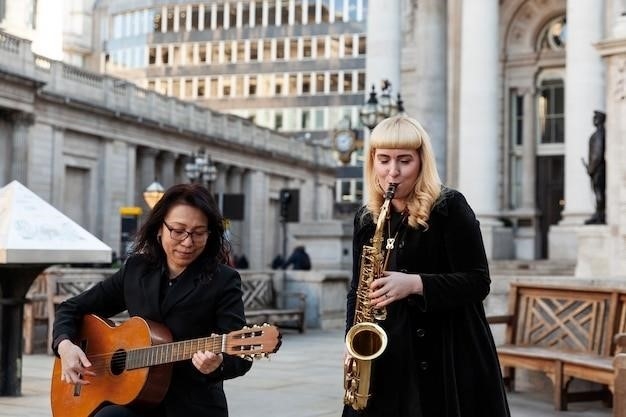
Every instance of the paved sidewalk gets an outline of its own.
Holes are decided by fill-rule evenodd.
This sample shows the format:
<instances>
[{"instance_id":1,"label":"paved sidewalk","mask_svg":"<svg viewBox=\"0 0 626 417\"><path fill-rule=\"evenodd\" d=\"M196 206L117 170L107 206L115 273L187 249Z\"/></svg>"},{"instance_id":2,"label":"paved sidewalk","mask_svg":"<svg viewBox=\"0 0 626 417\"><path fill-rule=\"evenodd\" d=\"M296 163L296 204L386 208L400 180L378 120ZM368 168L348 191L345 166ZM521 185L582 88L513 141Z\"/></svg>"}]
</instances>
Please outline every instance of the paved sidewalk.
<instances>
[{"instance_id":1,"label":"paved sidewalk","mask_svg":"<svg viewBox=\"0 0 626 417\"><path fill-rule=\"evenodd\" d=\"M284 331L282 347L269 359L257 360L247 375L225 383L231 417L339 417L341 408L343 369L343 331L328 331L310 330L303 335L288 331ZM49 396L50 377L53 359L46 355L24 355L22 397L0 397L0 417L50 417ZM610 417L613 413L598 402L571 404L568 412L555 412L550 401L550 393L535 394L523 393L509 394L512 417Z\"/></svg>"}]
</instances>

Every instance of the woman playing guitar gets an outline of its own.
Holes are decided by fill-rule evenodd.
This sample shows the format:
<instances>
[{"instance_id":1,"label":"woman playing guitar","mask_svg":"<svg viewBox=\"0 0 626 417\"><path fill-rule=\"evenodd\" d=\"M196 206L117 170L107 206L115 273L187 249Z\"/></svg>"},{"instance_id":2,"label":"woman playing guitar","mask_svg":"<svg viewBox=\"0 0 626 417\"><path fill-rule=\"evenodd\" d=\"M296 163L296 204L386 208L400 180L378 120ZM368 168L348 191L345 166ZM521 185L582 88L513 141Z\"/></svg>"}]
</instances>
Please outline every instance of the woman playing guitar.
<instances>
[{"instance_id":1,"label":"woman playing guitar","mask_svg":"<svg viewBox=\"0 0 626 417\"><path fill-rule=\"evenodd\" d=\"M160 354L168 356L164 360L152 358L153 353L147 353L149 363L158 365L175 357L169 371L143 386L132 387L131 377L117 380L121 371L114 366L121 359L127 366L132 352L121 349L109 359L107 367L98 367L90 355L90 341L80 337L83 318L91 314L103 317L110 317L127 310L131 317L137 316L149 323L159 323L170 332L172 341L185 341L196 338L224 344L226 339L205 337L214 334L224 334L240 329L245 325L240 276L235 270L225 265L230 248L224 237L224 221L207 189L198 184L180 184L169 188L151 212L138 233L132 252L120 270L110 277L83 293L61 304L55 316L53 349L60 358L59 373L54 376L52 400L53 406L62 409L65 403L82 394L86 397L98 389L110 396L120 395L122 399L106 398L87 414L99 417L124 416L228 416L222 381L244 375L250 368L252 362L228 352L223 346L212 349L182 342L161 350ZM132 337L140 337L138 332L131 331L110 339L124 347ZM55 398L54 384L60 380L69 392L58 395L71 398ZM137 389L136 400L129 401L123 394ZM189 360L181 360L176 349L187 350ZM102 342L101 331L92 333L92 339Z\"/></svg>"}]
</instances>

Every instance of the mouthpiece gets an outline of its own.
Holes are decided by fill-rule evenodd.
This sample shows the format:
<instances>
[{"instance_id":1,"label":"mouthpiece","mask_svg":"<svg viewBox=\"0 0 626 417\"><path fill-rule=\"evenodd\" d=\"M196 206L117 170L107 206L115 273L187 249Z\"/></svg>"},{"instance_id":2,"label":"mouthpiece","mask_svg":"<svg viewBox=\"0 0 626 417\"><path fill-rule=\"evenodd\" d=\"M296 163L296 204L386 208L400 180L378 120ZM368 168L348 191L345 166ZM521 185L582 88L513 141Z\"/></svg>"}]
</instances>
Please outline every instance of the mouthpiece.
<instances>
[{"instance_id":1,"label":"mouthpiece","mask_svg":"<svg viewBox=\"0 0 626 417\"><path fill-rule=\"evenodd\" d=\"M390 183L385 193L385 199L388 200L392 199L394 195L397 188L398 184L394 183Z\"/></svg>"}]
</instances>

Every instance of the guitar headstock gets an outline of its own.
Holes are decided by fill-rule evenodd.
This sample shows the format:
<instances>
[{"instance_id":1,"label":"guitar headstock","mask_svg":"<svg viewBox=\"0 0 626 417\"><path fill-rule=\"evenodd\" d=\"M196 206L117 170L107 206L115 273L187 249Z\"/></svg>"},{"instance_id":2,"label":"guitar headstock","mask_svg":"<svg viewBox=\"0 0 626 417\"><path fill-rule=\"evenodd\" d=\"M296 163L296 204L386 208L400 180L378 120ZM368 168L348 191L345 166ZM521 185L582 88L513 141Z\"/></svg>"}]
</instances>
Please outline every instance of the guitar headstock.
<instances>
[{"instance_id":1,"label":"guitar headstock","mask_svg":"<svg viewBox=\"0 0 626 417\"><path fill-rule=\"evenodd\" d=\"M281 340L282 336L279 330L276 326L267 324L255 325L251 327L246 326L240 330L230 332L227 336L225 353L246 358L261 358L266 357L278 350L282 342Z\"/></svg>"}]
</instances>

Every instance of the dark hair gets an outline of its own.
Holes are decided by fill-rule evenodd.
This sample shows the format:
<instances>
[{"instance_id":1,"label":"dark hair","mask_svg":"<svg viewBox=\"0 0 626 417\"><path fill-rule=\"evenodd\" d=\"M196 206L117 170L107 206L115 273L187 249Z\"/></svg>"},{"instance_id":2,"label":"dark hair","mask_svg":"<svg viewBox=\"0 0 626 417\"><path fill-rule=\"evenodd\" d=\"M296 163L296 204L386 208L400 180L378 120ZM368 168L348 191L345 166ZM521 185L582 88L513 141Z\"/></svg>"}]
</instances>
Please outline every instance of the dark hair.
<instances>
[{"instance_id":1,"label":"dark hair","mask_svg":"<svg viewBox=\"0 0 626 417\"><path fill-rule=\"evenodd\" d=\"M224 237L224 220L214 200L207 189L199 184L177 184L167 189L162 197L150 212L147 218L136 235L135 242L131 254L145 256L150 261L162 266L166 266L166 256L157 236L167 214L175 206L181 204L197 208L207 217L210 234L203 251L196 261L201 261L211 272L220 263L227 262L230 251L230 243Z\"/></svg>"}]
</instances>

